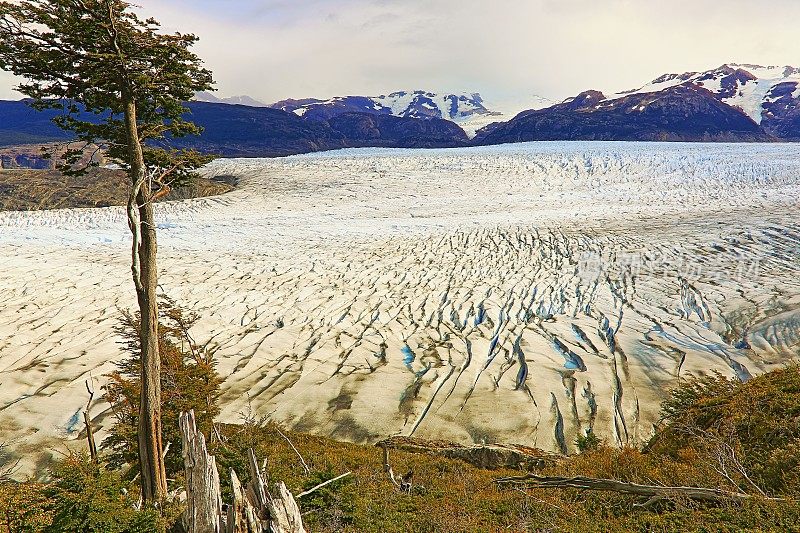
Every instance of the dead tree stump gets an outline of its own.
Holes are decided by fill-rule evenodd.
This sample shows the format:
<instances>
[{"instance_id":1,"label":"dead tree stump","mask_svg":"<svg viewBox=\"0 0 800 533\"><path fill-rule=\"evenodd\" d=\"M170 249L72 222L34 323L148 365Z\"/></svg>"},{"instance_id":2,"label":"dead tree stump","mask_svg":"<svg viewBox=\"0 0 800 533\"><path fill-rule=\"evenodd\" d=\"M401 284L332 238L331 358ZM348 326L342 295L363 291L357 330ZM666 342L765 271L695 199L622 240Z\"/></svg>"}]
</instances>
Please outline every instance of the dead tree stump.
<instances>
[{"instance_id":1,"label":"dead tree stump","mask_svg":"<svg viewBox=\"0 0 800 533\"><path fill-rule=\"evenodd\" d=\"M275 493L271 494L268 503L267 508L269 512L269 525L271 533L305 533L299 508L292 495L282 481L275 485Z\"/></svg>"},{"instance_id":2,"label":"dead tree stump","mask_svg":"<svg viewBox=\"0 0 800 533\"><path fill-rule=\"evenodd\" d=\"M235 472L232 468L230 472L233 497L233 501L228 508L227 525L227 533L263 533L263 528L256 509L251 502L244 490Z\"/></svg>"},{"instance_id":3,"label":"dead tree stump","mask_svg":"<svg viewBox=\"0 0 800 533\"><path fill-rule=\"evenodd\" d=\"M282 482L277 483L273 493L268 492L266 481L252 449L248 450L248 466L251 478L246 491L234 470L230 471L233 500L227 509L227 513L223 512L219 476L214 456L208 454L204 436L196 429L194 413L190 411L179 416L183 442L183 453L186 476L187 509L184 515L184 524L188 533L305 533L299 508L293 496Z\"/></svg>"},{"instance_id":4,"label":"dead tree stump","mask_svg":"<svg viewBox=\"0 0 800 533\"><path fill-rule=\"evenodd\" d=\"M214 456L208 454L204 436L196 428L194 411L187 413L182 413L180 417L180 426L183 442L183 452L186 480L187 509L184 515L184 522L188 533L225 533L226 520L223 514L219 477Z\"/></svg>"}]
</instances>

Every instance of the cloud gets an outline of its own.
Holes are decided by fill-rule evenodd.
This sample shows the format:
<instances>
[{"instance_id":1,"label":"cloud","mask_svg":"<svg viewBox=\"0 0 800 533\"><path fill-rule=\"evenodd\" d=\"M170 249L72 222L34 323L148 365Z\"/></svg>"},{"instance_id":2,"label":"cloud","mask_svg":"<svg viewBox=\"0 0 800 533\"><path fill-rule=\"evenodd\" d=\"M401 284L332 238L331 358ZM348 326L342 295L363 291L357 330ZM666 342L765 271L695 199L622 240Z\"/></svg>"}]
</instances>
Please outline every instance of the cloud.
<instances>
[{"instance_id":1,"label":"cloud","mask_svg":"<svg viewBox=\"0 0 800 533\"><path fill-rule=\"evenodd\" d=\"M265 101L302 97L353 94L378 94L400 89L460 90L479 91L490 99L523 101L534 93L560 100L587 88L614 91L636 87L664 73L708 69L730 61L772 64L796 64L800 55L800 40L796 40L796 20L800 20L800 1L776 0L760 3L742 0L674 0L667 2L652 0L367 0L138 0L146 12L163 21L166 29L193 32L202 38L196 50L214 71L221 95L248 94Z\"/></svg>"},{"instance_id":2,"label":"cloud","mask_svg":"<svg viewBox=\"0 0 800 533\"><path fill-rule=\"evenodd\" d=\"M11 99L18 99L23 96L12 89L20 81L9 73L0 71L0 99L10 100Z\"/></svg>"}]
</instances>

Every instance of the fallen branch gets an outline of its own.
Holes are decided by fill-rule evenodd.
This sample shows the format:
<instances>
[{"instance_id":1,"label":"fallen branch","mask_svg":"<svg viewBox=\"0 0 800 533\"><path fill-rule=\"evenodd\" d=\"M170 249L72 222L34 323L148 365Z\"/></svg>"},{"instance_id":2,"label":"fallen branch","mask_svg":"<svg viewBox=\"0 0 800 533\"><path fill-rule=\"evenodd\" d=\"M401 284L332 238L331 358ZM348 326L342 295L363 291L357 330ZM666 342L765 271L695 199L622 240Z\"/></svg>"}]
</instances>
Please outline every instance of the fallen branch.
<instances>
[{"instance_id":1,"label":"fallen branch","mask_svg":"<svg viewBox=\"0 0 800 533\"><path fill-rule=\"evenodd\" d=\"M407 494L411 494L412 490L413 470L411 470L405 475L396 476L389 462L389 453L388 448L385 444L382 446L383 452L383 467L393 485L403 493Z\"/></svg>"},{"instance_id":2,"label":"fallen branch","mask_svg":"<svg viewBox=\"0 0 800 533\"><path fill-rule=\"evenodd\" d=\"M594 478L578 476L569 478L565 477L549 477L530 474L523 476L509 477L497 479L495 483L522 485L531 488L555 488L559 489L572 488L584 490L607 491L644 497L654 501L671 497L680 496L694 500L712 502L739 501L749 500L755 496L745 493L728 491L720 489L703 487L669 486L647 485L625 482L610 479ZM765 498L772 501L786 501L782 498Z\"/></svg>"},{"instance_id":3,"label":"fallen branch","mask_svg":"<svg viewBox=\"0 0 800 533\"><path fill-rule=\"evenodd\" d=\"M305 471L306 475L310 475L311 470L300 453L289 438L282 432L276 428L277 432L286 440L299 458L303 467Z\"/></svg>"},{"instance_id":4,"label":"fallen branch","mask_svg":"<svg viewBox=\"0 0 800 533\"><path fill-rule=\"evenodd\" d=\"M296 498L299 498L308 495L325 486L341 479L353 473L349 471L329 480L319 484L312 488L297 495Z\"/></svg>"}]
</instances>

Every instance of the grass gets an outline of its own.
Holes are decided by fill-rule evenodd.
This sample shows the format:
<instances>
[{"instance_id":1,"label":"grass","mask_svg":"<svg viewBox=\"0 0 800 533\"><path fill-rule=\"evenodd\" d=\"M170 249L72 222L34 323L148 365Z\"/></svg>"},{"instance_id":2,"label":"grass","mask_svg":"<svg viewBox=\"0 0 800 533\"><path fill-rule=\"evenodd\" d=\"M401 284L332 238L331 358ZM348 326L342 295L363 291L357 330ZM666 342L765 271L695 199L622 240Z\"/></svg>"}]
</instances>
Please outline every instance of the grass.
<instances>
[{"instance_id":1,"label":"grass","mask_svg":"<svg viewBox=\"0 0 800 533\"><path fill-rule=\"evenodd\" d=\"M392 450L389 461L396 473L414 469L414 490L410 496L400 494L389 482L382 468L382 453L379 448L338 442L322 437L287 433L313 471L307 476L298 457L274 427L225 426L228 443L215 445L218 460L223 468L235 468L239 477L247 477L242 453L251 445L260 457L268 457L270 479L284 481L294 494L349 470L354 474L309 501L299 500L310 531L422 532L569 531L573 532L644 531L790 531L800 523L800 503L769 503L760 499L745 505L713 506L684 501L667 502L654 511L641 509L639 499L617 494L545 489L523 490L498 486L493 480L506 475L518 475L520 471L480 469L458 460ZM595 450L569 458L542 471L544 475L581 475L613 478L631 481L705 485L717 482L718 476L708 467L628 448L620 450L602 446Z\"/></svg>"}]
</instances>

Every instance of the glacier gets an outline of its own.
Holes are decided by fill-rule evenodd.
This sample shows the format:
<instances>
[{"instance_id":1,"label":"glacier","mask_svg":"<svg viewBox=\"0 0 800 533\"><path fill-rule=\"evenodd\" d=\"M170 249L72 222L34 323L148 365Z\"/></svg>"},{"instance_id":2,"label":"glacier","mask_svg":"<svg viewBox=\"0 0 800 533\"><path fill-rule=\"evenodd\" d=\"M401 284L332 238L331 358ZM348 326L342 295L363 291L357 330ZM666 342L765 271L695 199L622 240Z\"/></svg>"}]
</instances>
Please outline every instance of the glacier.
<instances>
[{"instance_id":1,"label":"glacier","mask_svg":"<svg viewBox=\"0 0 800 533\"><path fill-rule=\"evenodd\" d=\"M743 379L784 365L800 354L800 145L555 142L437 150L357 149L272 159L217 160L202 170L206 176L235 176L240 187L223 196L158 204L160 285L167 295L202 315L192 335L214 349L224 383L220 421L237 422L248 409L295 429L357 442L372 442L396 434L463 442L508 442L572 452L576 436L590 429L614 445L641 444L651 433L667 391L689 376L717 372ZM0 436L23 461L22 472L35 473L63 439L82 447L74 417L86 407L85 380L94 381L97 391L123 354L115 330L122 309L135 308L129 265L129 238L123 208L0 213L0 295ZM91 413L101 436L113 419L107 406L97 403Z\"/></svg>"}]
</instances>

